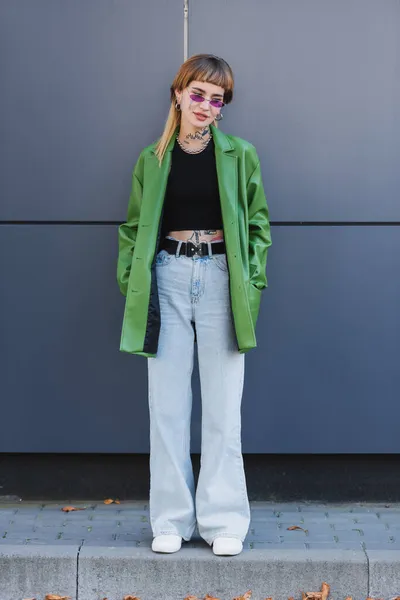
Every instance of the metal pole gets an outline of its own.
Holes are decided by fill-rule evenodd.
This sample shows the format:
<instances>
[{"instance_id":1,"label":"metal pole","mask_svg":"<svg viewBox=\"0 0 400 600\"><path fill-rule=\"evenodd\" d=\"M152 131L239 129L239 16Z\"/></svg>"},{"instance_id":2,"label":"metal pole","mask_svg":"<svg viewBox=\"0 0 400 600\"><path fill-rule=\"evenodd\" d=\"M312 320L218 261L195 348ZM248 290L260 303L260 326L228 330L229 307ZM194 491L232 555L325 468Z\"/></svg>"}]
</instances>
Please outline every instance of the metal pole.
<instances>
[{"instance_id":1,"label":"metal pole","mask_svg":"<svg viewBox=\"0 0 400 600\"><path fill-rule=\"evenodd\" d=\"M189 0L184 0L184 61L186 61L188 57L188 27L189 5Z\"/></svg>"}]
</instances>

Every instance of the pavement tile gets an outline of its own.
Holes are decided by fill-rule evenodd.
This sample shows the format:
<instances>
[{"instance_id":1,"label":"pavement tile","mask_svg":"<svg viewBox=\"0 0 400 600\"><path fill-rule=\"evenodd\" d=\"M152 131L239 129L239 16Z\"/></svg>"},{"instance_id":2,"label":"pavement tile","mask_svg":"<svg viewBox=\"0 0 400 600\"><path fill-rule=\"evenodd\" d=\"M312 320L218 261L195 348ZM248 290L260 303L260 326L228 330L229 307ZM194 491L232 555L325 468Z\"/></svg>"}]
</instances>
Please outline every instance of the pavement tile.
<instances>
[{"instance_id":1,"label":"pavement tile","mask_svg":"<svg viewBox=\"0 0 400 600\"><path fill-rule=\"evenodd\" d=\"M250 550L265 549L272 549L281 550L282 552L283 545L278 543L260 542L253 542L247 546ZM303 543L290 544L290 547L292 548L307 549L306 545ZM285 542L285 547L287 547L286 544Z\"/></svg>"},{"instance_id":2,"label":"pavement tile","mask_svg":"<svg viewBox=\"0 0 400 600\"><path fill-rule=\"evenodd\" d=\"M351 504L252 502L250 528L245 543L271 546L272 542L282 548L291 546L304 547L304 544L325 547L329 544L336 548L341 545L356 546L364 542L374 548L381 546L394 548L400 541L400 503L387 509L377 504L360 506L355 503ZM122 505L105 505L101 502L79 502L67 501L55 503L31 503L12 505L0 509L0 536L6 532L9 542L13 540L17 543L28 537L35 538L38 543L51 542L84 540L93 544L103 541L106 545L113 540L120 545L141 544L149 544L153 538L149 520L148 504L141 502L126 502ZM67 505L86 507L86 510L63 513L60 508ZM306 530L287 530L294 524Z\"/></svg>"},{"instance_id":3,"label":"pavement tile","mask_svg":"<svg viewBox=\"0 0 400 600\"><path fill-rule=\"evenodd\" d=\"M7 536L14 535L23 535L32 534L35 532L35 528L31 526L24 527L23 524L21 524L15 527L10 526L4 531L3 535L6 534Z\"/></svg>"},{"instance_id":4,"label":"pavement tile","mask_svg":"<svg viewBox=\"0 0 400 600\"><path fill-rule=\"evenodd\" d=\"M309 549L315 549L319 548L320 550L324 550L334 548L338 549L347 550L353 549L355 550L362 549L362 545L358 542L354 542L350 541L342 544L338 543L334 545L331 543L325 543L321 541L320 542L316 541L309 541Z\"/></svg>"},{"instance_id":5,"label":"pavement tile","mask_svg":"<svg viewBox=\"0 0 400 600\"><path fill-rule=\"evenodd\" d=\"M108 542L104 540L85 540L84 545L86 547L101 547L101 546L110 548L114 547L127 548L129 545L126 541L113 540ZM131 544L132 547L137 547L141 544L135 542Z\"/></svg>"},{"instance_id":6,"label":"pavement tile","mask_svg":"<svg viewBox=\"0 0 400 600\"><path fill-rule=\"evenodd\" d=\"M308 534L306 537L308 542L314 541L323 542L325 542L323 541L336 543L335 539L333 534L326 534L322 532L318 533Z\"/></svg>"}]
</instances>

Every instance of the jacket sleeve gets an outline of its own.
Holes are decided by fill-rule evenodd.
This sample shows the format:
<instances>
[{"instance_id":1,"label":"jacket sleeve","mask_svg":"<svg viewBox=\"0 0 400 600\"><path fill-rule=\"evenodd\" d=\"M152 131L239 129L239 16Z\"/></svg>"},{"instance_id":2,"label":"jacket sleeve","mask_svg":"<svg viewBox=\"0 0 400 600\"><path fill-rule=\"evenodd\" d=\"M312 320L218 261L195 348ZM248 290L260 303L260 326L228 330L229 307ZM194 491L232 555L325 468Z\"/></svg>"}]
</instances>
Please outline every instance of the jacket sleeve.
<instances>
[{"instance_id":1,"label":"jacket sleeve","mask_svg":"<svg viewBox=\"0 0 400 600\"><path fill-rule=\"evenodd\" d=\"M269 219L269 211L264 191L262 178L260 160L254 150L254 159L256 163L251 174L248 179L247 184L248 215L249 225L249 272L250 283L259 289L262 289L268 285L266 274L267 255L268 249L272 244Z\"/></svg>"},{"instance_id":2,"label":"jacket sleeve","mask_svg":"<svg viewBox=\"0 0 400 600\"><path fill-rule=\"evenodd\" d=\"M127 294L128 282L131 268L132 258L136 240L142 199L143 186L141 168L141 157L139 157L132 174L131 190L128 205L127 216L127 220L118 227L118 249L117 272L117 281L121 292L125 297Z\"/></svg>"}]
</instances>

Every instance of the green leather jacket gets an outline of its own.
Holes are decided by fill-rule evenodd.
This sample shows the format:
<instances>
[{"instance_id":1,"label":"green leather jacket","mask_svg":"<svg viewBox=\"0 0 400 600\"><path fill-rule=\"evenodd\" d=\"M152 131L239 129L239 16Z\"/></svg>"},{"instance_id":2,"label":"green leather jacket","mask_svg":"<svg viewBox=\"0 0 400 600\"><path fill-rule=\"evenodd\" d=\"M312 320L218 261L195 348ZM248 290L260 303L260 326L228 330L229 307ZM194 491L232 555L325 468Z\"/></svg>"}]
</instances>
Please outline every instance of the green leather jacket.
<instances>
[{"instance_id":1,"label":"green leather jacket","mask_svg":"<svg viewBox=\"0 0 400 600\"><path fill-rule=\"evenodd\" d=\"M225 134L211 124L211 131L214 139L217 173L230 282L231 306L239 353L246 352L257 345L255 331L263 287L267 286L266 269L267 253L271 240L268 208L264 192L259 159L255 147L250 143L238 137ZM159 248L163 203L171 161L171 152L175 139L173 135L160 167L155 152L156 143L151 144L142 151L134 168L126 222L120 225L118 231L118 242L117 281L122 294L126 297L120 345L120 351L151 357L156 357L161 320L155 266L155 258Z\"/></svg>"}]
</instances>

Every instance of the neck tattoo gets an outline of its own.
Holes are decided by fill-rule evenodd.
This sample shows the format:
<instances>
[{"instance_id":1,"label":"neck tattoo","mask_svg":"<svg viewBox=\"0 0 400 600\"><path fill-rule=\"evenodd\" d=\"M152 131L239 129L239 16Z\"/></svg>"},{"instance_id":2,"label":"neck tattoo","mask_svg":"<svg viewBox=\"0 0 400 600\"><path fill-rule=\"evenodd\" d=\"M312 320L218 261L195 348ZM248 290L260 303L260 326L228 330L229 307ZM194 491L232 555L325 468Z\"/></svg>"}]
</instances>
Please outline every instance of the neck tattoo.
<instances>
[{"instance_id":1,"label":"neck tattoo","mask_svg":"<svg viewBox=\"0 0 400 600\"><path fill-rule=\"evenodd\" d=\"M205 127L203 130L192 133L187 134L182 143L179 137L179 131L176 137L176 139L179 145L185 152L194 154L202 152L211 140L211 133L209 127ZM200 140L201 144L200 147L192 148L190 144L190 140Z\"/></svg>"},{"instance_id":2,"label":"neck tattoo","mask_svg":"<svg viewBox=\"0 0 400 600\"><path fill-rule=\"evenodd\" d=\"M204 141L206 135L210 133L209 127L205 127L202 131L197 131L193 134L194 133L188 133L183 141L185 144L189 144L191 139L192 140L197 140Z\"/></svg>"}]
</instances>

